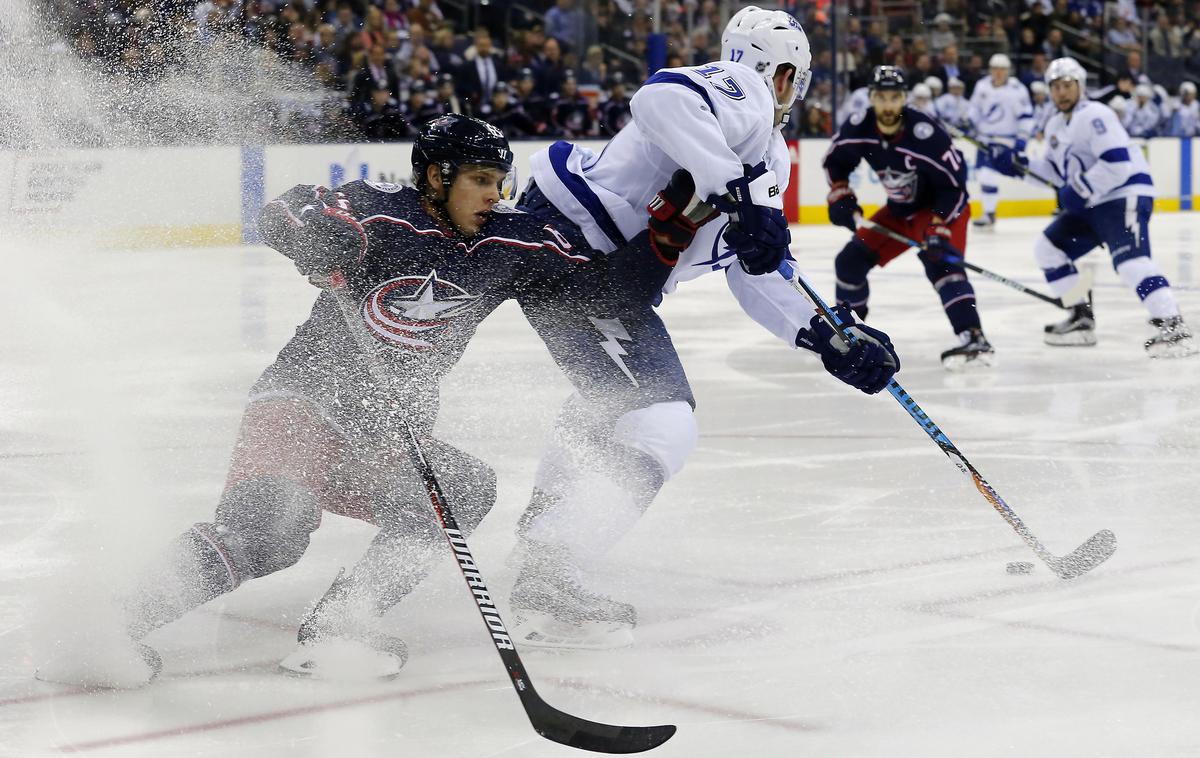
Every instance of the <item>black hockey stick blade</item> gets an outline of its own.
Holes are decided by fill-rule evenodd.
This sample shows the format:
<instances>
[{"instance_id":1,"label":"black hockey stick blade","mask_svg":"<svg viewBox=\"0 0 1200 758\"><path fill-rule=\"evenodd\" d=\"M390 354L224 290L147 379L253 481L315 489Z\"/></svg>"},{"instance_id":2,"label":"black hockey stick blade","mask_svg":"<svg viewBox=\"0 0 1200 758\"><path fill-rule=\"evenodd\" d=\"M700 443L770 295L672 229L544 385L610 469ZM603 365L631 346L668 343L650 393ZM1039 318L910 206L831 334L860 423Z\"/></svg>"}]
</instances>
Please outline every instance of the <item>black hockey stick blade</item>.
<instances>
[{"instance_id":1,"label":"black hockey stick blade","mask_svg":"<svg viewBox=\"0 0 1200 758\"><path fill-rule=\"evenodd\" d=\"M1116 537L1112 531L1106 529L1098 532L1070 554L1062 558L1055 558L1046 561L1051 570L1063 579L1070 579L1075 578L1093 569L1108 559L1115 551L1117 546Z\"/></svg>"},{"instance_id":2,"label":"black hockey stick blade","mask_svg":"<svg viewBox=\"0 0 1200 758\"><path fill-rule=\"evenodd\" d=\"M676 731L675 725L646 726L620 726L598 723L579 718L555 709L535 695L536 700L526 702L527 711L533 728L543 737L552 741L578 749L611 754L626 754L643 752L656 748L672 737Z\"/></svg>"}]
</instances>

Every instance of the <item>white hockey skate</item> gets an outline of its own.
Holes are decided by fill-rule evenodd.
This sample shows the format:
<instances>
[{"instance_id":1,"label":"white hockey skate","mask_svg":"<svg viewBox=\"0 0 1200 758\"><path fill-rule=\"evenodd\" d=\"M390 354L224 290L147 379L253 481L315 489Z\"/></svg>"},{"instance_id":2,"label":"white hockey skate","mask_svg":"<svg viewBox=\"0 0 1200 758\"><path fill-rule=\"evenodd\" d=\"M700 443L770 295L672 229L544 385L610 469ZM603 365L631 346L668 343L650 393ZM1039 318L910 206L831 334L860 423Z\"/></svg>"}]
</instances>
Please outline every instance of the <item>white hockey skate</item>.
<instances>
[{"instance_id":1,"label":"white hockey skate","mask_svg":"<svg viewBox=\"0 0 1200 758\"><path fill-rule=\"evenodd\" d=\"M1163 319L1151 319L1149 323L1159 332L1143 344L1150 358L1177 358L1190 356L1198 353L1193 337L1180 315Z\"/></svg>"},{"instance_id":2,"label":"white hockey skate","mask_svg":"<svg viewBox=\"0 0 1200 758\"><path fill-rule=\"evenodd\" d=\"M959 333L960 345L942 352L941 357L942 364L946 370L954 372L970 371L989 368L995 365L996 361L994 348L989 344L981 329L970 329Z\"/></svg>"},{"instance_id":3,"label":"white hockey skate","mask_svg":"<svg viewBox=\"0 0 1200 758\"><path fill-rule=\"evenodd\" d=\"M342 571L330 588L302 622L297 636L299 645L295 651L280 662L280 669L287 674L311 678L338 681L354 681L395 678L409 658L404 641L375 629L379 619L365 613L351 597L350 581Z\"/></svg>"},{"instance_id":4,"label":"white hockey skate","mask_svg":"<svg viewBox=\"0 0 1200 758\"><path fill-rule=\"evenodd\" d=\"M1082 303L1072 307L1071 314L1063 321L1044 326L1044 340L1046 344L1056 346L1092 346L1096 345L1095 323L1094 314L1090 303Z\"/></svg>"},{"instance_id":5,"label":"white hockey skate","mask_svg":"<svg viewBox=\"0 0 1200 758\"><path fill-rule=\"evenodd\" d=\"M609 649L629 646L633 641L632 629L636 626L636 611L633 606L589 591L583 588L575 571L568 568L553 571L537 570L545 567L532 560L517 578L510 600L514 622L509 626L513 639L526 646L565 649Z\"/></svg>"}]
</instances>

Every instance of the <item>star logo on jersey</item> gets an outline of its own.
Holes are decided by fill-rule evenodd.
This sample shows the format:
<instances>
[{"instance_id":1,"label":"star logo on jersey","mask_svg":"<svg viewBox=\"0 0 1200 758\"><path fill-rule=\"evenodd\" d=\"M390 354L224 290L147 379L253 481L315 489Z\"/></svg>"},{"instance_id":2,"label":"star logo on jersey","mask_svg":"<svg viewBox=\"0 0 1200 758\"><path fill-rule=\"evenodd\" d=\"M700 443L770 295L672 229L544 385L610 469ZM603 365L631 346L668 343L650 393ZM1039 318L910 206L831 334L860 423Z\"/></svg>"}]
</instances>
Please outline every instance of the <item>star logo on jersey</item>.
<instances>
[{"instance_id":1,"label":"star logo on jersey","mask_svg":"<svg viewBox=\"0 0 1200 758\"><path fill-rule=\"evenodd\" d=\"M479 296L471 294L452 282L439 278L435 269L426 276L403 276L386 281L370 292L364 301L363 316L368 326L375 335L388 344L408 350L421 351L436 349L433 341L457 317L469 311L477 305Z\"/></svg>"},{"instance_id":2,"label":"star logo on jersey","mask_svg":"<svg viewBox=\"0 0 1200 758\"><path fill-rule=\"evenodd\" d=\"M876 173L889 199L898 203L910 203L915 199L917 180L917 171L897 171L891 168L887 168Z\"/></svg>"}]
</instances>

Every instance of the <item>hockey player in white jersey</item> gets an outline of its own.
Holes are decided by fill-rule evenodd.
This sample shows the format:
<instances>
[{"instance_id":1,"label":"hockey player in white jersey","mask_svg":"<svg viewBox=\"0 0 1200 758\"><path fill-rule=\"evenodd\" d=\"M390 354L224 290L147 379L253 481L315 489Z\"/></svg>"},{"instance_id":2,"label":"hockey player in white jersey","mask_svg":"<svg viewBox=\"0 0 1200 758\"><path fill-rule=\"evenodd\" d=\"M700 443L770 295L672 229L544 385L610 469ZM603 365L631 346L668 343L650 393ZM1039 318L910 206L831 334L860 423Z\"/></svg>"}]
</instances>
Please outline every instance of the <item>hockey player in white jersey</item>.
<instances>
[{"instance_id":1,"label":"hockey player in white jersey","mask_svg":"<svg viewBox=\"0 0 1200 758\"><path fill-rule=\"evenodd\" d=\"M841 105L837 112L838 118L842 121L854 114L864 112L870 107L869 90L868 86L862 86L851 91Z\"/></svg>"},{"instance_id":2,"label":"hockey player in white jersey","mask_svg":"<svg viewBox=\"0 0 1200 758\"><path fill-rule=\"evenodd\" d=\"M1192 137L1200 135L1200 103L1197 99L1197 87L1193 82L1185 81L1179 86L1179 103L1171 117L1168 132L1169 136L1182 137Z\"/></svg>"},{"instance_id":3,"label":"hockey player in white jersey","mask_svg":"<svg viewBox=\"0 0 1200 758\"><path fill-rule=\"evenodd\" d=\"M789 233L782 211L780 180L788 178L790 159L780 129L795 99L807 89L811 56L805 34L796 20L785 12L746 7L733 16L722 37L722 60L707 65L660 70L646 81L632 100L632 120L599 154L563 141L532 157L532 180L518 205L527 212L577 226L596 249L612 249L665 208L652 184L682 168L694 177L695 195L736 213L736 222L722 217L701 227L692 245L673 247L668 233L657 237L661 256L675 264L663 292L708 272L722 272L743 310L790 346L818 351L828 372L868 394L883 389L900 364L885 333L864 325L854 326L864 335L863 352L857 356L832 348L831 333L790 283L775 272L788 253ZM671 340L649 300L642 312L618 319L582 318L571 310L551 307L531 322L577 390L560 413L551 442L537 472L530 504L520 521L513 560L521 566L511 597L514 637L520 644L554 647L612 647L631 643L636 614L633 607L587 590L582 578L638 520L666 481L679 472L698 439L693 395Z\"/></svg>"},{"instance_id":4,"label":"hockey player in white jersey","mask_svg":"<svg viewBox=\"0 0 1200 758\"><path fill-rule=\"evenodd\" d=\"M1139 84L1135 89L1135 99L1128 107L1123 124L1131 137L1142 139L1147 139L1158 136L1160 125L1162 121L1162 110L1155 101L1155 93L1153 87L1148 84Z\"/></svg>"},{"instance_id":5,"label":"hockey player in white jersey","mask_svg":"<svg viewBox=\"0 0 1200 758\"><path fill-rule=\"evenodd\" d=\"M1055 114L1057 110L1049 96L1049 89L1042 80L1035 80L1029 85L1033 115L1031 132L1033 137L1040 140L1044 138L1045 127L1051 116Z\"/></svg>"},{"instance_id":6,"label":"hockey player in white jersey","mask_svg":"<svg viewBox=\"0 0 1200 758\"><path fill-rule=\"evenodd\" d=\"M1028 92L1023 84L1010 77L1011 63L1007 55L995 54L989 61L990 77L977 82L970 99L969 118L979 140L992 146L994 151L1001 151L1007 148L1023 149L1031 134L1033 112ZM990 153L981 149L977 152L976 167L981 188L981 201L983 212L973 223L977 228L994 228L999 198L999 182L1001 175L993 166Z\"/></svg>"},{"instance_id":7,"label":"hockey player in white jersey","mask_svg":"<svg viewBox=\"0 0 1200 758\"><path fill-rule=\"evenodd\" d=\"M932 92L928 85L924 83L917 83L909 94L908 105L912 108L931 118L936 118L936 112L932 100Z\"/></svg>"},{"instance_id":8,"label":"hockey player in white jersey","mask_svg":"<svg viewBox=\"0 0 1200 758\"><path fill-rule=\"evenodd\" d=\"M1046 125L1047 152L1043 158L1027 158L1016 150L997 155L997 165L1011 176L1021 173L1023 168L1056 184L1062 212L1035 242L1035 256L1053 292L1061 298L1077 284L1079 274L1073 262L1099 245L1107 245L1115 270L1123 282L1136 293L1149 313L1154 335L1144 343L1150 357L1182 357L1196 352L1165 275L1151 258L1149 224L1155 191L1147 162L1111 109L1085 96L1086 71L1072 58L1060 58L1049 64L1045 76L1058 111ZM1065 321L1044 327L1045 343L1060 346L1096 344L1094 313L1089 302L1078 302Z\"/></svg>"},{"instance_id":9,"label":"hockey player in white jersey","mask_svg":"<svg viewBox=\"0 0 1200 758\"><path fill-rule=\"evenodd\" d=\"M934 100L935 111L939 120L945 125L961 130L968 126L969 102L965 96L965 85L963 81L952 76L947 83L947 92Z\"/></svg>"}]
</instances>

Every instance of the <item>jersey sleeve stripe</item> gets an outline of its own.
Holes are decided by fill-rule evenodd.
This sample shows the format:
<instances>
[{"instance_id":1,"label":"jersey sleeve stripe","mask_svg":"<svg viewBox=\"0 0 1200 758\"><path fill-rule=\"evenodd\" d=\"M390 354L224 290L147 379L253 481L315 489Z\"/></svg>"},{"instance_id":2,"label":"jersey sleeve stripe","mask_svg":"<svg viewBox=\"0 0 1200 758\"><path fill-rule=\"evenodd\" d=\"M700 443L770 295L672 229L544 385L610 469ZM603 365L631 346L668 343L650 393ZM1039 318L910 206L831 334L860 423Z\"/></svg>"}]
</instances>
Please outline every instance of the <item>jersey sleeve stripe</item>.
<instances>
[{"instance_id":1,"label":"jersey sleeve stripe","mask_svg":"<svg viewBox=\"0 0 1200 758\"><path fill-rule=\"evenodd\" d=\"M1111 163L1130 161L1130 155L1127 148L1121 147L1119 148L1113 148L1106 151L1099 156L1100 160Z\"/></svg>"},{"instance_id":2,"label":"jersey sleeve stripe","mask_svg":"<svg viewBox=\"0 0 1200 758\"><path fill-rule=\"evenodd\" d=\"M706 103L711 111L715 114L715 108L709 95L702 86L685 75L675 72L666 72L660 71L652 76L644 82L643 86L654 84L678 84L689 88L698 93Z\"/></svg>"},{"instance_id":3,"label":"jersey sleeve stripe","mask_svg":"<svg viewBox=\"0 0 1200 758\"><path fill-rule=\"evenodd\" d=\"M567 168L566 161L574 147L569 142L557 141L548 150L548 157L555 174L565 187L592 217L602 231L616 248L627 245L627 241L599 198L583 179L574 174Z\"/></svg>"}]
</instances>

